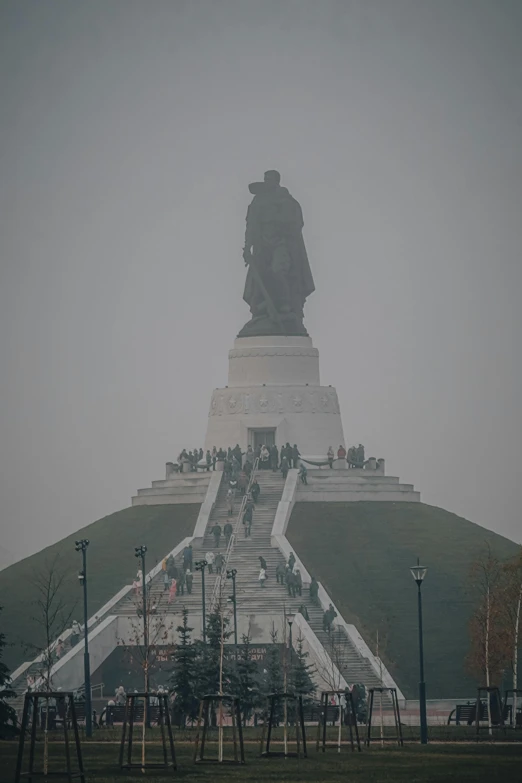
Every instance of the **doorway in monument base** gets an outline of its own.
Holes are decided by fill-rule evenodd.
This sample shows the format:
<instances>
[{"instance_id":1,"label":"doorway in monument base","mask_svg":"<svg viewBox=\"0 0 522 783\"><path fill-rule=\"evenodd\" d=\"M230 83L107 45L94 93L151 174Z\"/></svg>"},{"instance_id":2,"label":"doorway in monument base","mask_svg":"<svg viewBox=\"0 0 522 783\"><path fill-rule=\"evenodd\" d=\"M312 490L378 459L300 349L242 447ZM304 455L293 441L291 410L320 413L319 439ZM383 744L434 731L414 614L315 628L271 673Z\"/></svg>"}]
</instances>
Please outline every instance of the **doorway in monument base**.
<instances>
[{"instance_id":1,"label":"doorway in monument base","mask_svg":"<svg viewBox=\"0 0 522 783\"><path fill-rule=\"evenodd\" d=\"M275 444L276 428L266 428L262 429L258 428L252 428L248 430L248 442L255 450L265 444L269 448Z\"/></svg>"}]
</instances>

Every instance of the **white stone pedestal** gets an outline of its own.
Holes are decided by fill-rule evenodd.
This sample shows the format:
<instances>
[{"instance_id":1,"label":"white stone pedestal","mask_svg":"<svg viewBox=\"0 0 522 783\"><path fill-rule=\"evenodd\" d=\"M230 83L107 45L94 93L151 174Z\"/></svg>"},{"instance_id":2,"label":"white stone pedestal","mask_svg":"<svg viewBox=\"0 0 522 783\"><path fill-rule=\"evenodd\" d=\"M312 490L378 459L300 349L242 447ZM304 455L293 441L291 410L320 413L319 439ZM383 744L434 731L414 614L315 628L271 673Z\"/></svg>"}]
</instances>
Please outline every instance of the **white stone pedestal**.
<instances>
[{"instance_id":1,"label":"white stone pedestal","mask_svg":"<svg viewBox=\"0 0 522 783\"><path fill-rule=\"evenodd\" d=\"M223 389L215 389L212 395L204 450L232 446L238 443L244 451L249 444L254 445L255 430L275 430L275 441L278 447L286 443L297 444L303 456L324 458L330 445L336 450L340 444L345 444L336 388L320 385L319 354L310 337L267 336L238 338L229 354L228 386Z\"/></svg>"}]
</instances>

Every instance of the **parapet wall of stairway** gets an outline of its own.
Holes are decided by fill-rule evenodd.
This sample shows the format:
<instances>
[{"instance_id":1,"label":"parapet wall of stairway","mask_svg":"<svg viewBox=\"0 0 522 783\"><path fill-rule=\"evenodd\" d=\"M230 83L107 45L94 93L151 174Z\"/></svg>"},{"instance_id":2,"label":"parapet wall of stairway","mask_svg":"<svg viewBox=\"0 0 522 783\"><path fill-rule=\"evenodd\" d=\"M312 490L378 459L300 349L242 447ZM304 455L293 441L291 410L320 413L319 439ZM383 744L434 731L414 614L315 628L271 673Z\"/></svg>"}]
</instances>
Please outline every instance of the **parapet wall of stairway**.
<instances>
[{"instance_id":1,"label":"parapet wall of stairway","mask_svg":"<svg viewBox=\"0 0 522 783\"><path fill-rule=\"evenodd\" d=\"M300 570L303 583L309 585L311 581L311 576L300 558L299 553L292 548L286 536L286 532L294 504L297 500L301 500L298 489L301 485L297 470L293 469L289 471L281 501L278 507L274 521L271 538L271 545L278 548L287 561L292 550L296 559L296 567ZM343 629L349 641L362 658L366 660L376 676L381 681L385 687L393 687L397 689L398 698L403 700L404 696L383 662L374 655L355 626L345 622L341 613L321 583L319 583L319 592L318 597L322 611L326 611L331 604L337 613L336 624Z\"/></svg>"}]
</instances>

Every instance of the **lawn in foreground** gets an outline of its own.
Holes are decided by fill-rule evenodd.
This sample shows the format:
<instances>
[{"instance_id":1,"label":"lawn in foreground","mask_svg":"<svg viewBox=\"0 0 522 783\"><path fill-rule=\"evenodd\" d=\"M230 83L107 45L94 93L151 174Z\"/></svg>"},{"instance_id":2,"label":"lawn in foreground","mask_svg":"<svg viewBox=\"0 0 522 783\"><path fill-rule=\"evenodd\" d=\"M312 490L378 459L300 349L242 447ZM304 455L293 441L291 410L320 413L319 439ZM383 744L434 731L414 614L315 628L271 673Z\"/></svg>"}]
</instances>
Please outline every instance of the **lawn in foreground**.
<instances>
[{"instance_id":1,"label":"lawn in foreground","mask_svg":"<svg viewBox=\"0 0 522 783\"><path fill-rule=\"evenodd\" d=\"M522 747L497 745L435 746L421 747L413 744L402 749L377 747L353 754L346 750L339 754L332 750L323 755L311 747L308 759L265 759L259 757L259 745L246 745L246 766L194 765L192 745L179 744L177 748L178 771L175 778L190 781L264 781L308 781L318 783L335 783L348 780L354 780L363 783L429 783L449 780L498 783L508 783L519 780L522 761ZM173 779L173 775L167 775L161 771L148 771L144 776L139 770L131 773L121 772L118 767L118 744L86 742L83 747L86 780L90 783L109 783L114 780L151 778L160 783ZM15 743L0 744L1 763L0 783L11 783L14 779L17 747ZM54 769L63 768L64 745L50 744L50 761ZM159 756L160 746L150 748L151 755Z\"/></svg>"}]
</instances>

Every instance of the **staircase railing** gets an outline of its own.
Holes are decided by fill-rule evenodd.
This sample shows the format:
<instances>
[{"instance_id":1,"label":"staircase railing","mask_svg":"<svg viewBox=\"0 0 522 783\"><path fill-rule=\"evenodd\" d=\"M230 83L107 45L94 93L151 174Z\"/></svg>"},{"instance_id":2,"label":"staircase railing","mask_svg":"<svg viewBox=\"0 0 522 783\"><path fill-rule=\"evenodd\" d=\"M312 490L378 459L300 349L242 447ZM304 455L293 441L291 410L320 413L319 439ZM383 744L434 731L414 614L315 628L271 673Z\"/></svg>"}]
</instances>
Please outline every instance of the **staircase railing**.
<instances>
[{"instance_id":1,"label":"staircase railing","mask_svg":"<svg viewBox=\"0 0 522 783\"><path fill-rule=\"evenodd\" d=\"M227 571L230 558L234 548L239 531L246 503L251 490L251 487L259 467L259 458L256 458L252 469L247 487L245 491L231 536L225 553L224 564L220 573L215 581L210 602L210 614L221 604L223 593L227 578Z\"/></svg>"}]
</instances>

